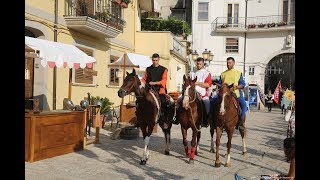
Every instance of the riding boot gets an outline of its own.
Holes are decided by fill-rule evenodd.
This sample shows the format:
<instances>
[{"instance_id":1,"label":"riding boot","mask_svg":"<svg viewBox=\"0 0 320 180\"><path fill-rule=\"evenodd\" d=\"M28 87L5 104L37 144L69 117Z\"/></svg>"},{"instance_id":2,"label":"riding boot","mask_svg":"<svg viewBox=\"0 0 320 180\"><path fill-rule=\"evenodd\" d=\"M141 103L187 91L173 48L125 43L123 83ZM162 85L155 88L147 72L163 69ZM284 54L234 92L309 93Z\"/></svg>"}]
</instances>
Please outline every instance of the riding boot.
<instances>
[{"instance_id":1,"label":"riding boot","mask_svg":"<svg viewBox=\"0 0 320 180\"><path fill-rule=\"evenodd\" d=\"M201 102L202 103L200 103L202 107L202 111L203 109L202 114L202 120L201 127L206 127L204 128L208 127L208 114L206 112L205 105L202 99Z\"/></svg>"},{"instance_id":2,"label":"riding boot","mask_svg":"<svg viewBox=\"0 0 320 180\"><path fill-rule=\"evenodd\" d=\"M240 104L238 107L238 117L239 119L235 129L239 129L240 125L242 125L241 111Z\"/></svg>"}]
</instances>

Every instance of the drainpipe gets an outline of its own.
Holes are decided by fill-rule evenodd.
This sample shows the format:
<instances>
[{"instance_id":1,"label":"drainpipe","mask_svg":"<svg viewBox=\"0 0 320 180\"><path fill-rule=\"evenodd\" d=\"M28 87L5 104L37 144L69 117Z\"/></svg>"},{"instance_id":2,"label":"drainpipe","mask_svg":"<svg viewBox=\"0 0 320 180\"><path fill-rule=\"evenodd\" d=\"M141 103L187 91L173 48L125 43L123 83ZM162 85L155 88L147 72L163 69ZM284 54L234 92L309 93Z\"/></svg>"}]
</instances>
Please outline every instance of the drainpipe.
<instances>
[{"instance_id":1,"label":"drainpipe","mask_svg":"<svg viewBox=\"0 0 320 180\"><path fill-rule=\"evenodd\" d=\"M56 89L57 73L57 68L58 67L54 66L53 73L53 110L56 110ZM55 15L54 20L54 42L57 42L57 32L58 16L58 0L55 0L54 15Z\"/></svg>"}]
</instances>

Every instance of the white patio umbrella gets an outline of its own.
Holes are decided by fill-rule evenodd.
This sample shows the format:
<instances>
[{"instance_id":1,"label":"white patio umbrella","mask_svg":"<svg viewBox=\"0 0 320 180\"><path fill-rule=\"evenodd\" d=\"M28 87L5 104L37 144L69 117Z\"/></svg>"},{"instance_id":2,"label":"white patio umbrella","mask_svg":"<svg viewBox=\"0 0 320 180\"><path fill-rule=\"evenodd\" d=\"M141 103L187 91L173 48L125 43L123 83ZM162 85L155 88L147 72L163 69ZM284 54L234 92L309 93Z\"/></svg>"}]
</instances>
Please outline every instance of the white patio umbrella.
<instances>
[{"instance_id":1,"label":"white patio umbrella","mask_svg":"<svg viewBox=\"0 0 320 180\"><path fill-rule=\"evenodd\" d=\"M25 55L31 57L36 57L41 59L41 65L44 67L52 67L50 68L59 67L70 68L69 75L69 87L68 98L71 99L71 85L72 73L71 68L76 68L74 69L89 67L87 68L91 68L96 61L93 57L89 56L85 53L73 45L56 42L40 39L25 36L25 48L28 52L26 50ZM36 52L30 52L30 48L34 50ZM53 97L54 101L53 103L55 104L55 97Z\"/></svg>"}]
</instances>

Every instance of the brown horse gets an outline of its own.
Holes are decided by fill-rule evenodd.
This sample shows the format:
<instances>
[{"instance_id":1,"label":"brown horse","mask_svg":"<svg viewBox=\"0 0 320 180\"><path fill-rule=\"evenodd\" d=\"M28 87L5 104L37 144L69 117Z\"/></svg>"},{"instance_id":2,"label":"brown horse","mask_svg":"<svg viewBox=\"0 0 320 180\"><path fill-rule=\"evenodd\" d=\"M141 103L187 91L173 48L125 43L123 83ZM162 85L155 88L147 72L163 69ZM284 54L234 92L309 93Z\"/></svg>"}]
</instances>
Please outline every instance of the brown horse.
<instances>
[{"instance_id":1,"label":"brown horse","mask_svg":"<svg viewBox=\"0 0 320 180\"><path fill-rule=\"evenodd\" d=\"M195 83L198 79L191 80L189 76L187 79L185 75L183 78L184 82L183 87L183 96L182 105L178 106L177 113L177 118L179 118L179 121L181 125L181 130L183 138L183 143L186 155L189 156L189 164L193 164L194 162L194 157L197 153L199 149L198 145L200 140L201 135L200 126L202 118L202 108L204 108L205 107L200 108L202 103L197 96L199 96L195 89ZM190 151L188 147L187 136L187 130L191 127L192 131L191 149Z\"/></svg>"},{"instance_id":2,"label":"brown horse","mask_svg":"<svg viewBox=\"0 0 320 180\"><path fill-rule=\"evenodd\" d=\"M158 93L148 87L140 87L141 82L136 73L134 69L130 75L127 71L127 75L123 83L118 92L118 96L121 98L133 92L134 92L137 99L136 104L137 127L138 125L143 133L144 145L144 152L140 164L145 165L148 159L149 155L148 146L150 137L155 126L158 122L164 133L166 142L165 154L169 155L171 139L170 137L170 133L172 125L172 119L174 115L174 106L168 107L166 114L167 114L166 118L160 116L160 112L161 102ZM169 99L173 102L173 98Z\"/></svg>"},{"instance_id":3,"label":"brown horse","mask_svg":"<svg viewBox=\"0 0 320 180\"><path fill-rule=\"evenodd\" d=\"M233 84L229 85L225 84L221 84L223 85L217 84L219 87L218 99L214 106L213 122L211 122L211 129L210 127L211 138L213 138L214 128L216 128L216 156L215 167L220 167L221 163L219 157L219 153L220 139L224 129L227 133L228 137L227 148L227 158L225 166L230 167L231 165L230 160L230 156L231 142L233 134L235 127L239 121L238 107L240 108L239 104L236 99L232 94L230 90L233 86ZM247 152L245 142L246 129L239 128L240 133L242 138L243 146L243 156ZM242 122L242 126L245 127L246 115ZM211 143L211 152L214 152L213 147L213 143Z\"/></svg>"}]
</instances>

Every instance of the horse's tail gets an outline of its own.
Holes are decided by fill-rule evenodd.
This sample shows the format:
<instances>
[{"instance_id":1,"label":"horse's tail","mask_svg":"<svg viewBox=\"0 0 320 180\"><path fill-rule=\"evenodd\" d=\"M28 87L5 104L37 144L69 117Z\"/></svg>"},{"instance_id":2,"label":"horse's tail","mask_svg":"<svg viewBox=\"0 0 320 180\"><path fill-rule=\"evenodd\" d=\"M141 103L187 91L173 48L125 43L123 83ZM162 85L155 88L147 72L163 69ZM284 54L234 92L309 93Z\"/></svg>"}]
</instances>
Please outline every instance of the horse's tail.
<instances>
[{"instance_id":1,"label":"horse's tail","mask_svg":"<svg viewBox=\"0 0 320 180\"><path fill-rule=\"evenodd\" d=\"M190 112L189 110L190 114L191 119L190 117L189 120L190 121L192 126L193 126L192 129L194 129L198 132L197 133L201 131L196 127L195 122L192 115L192 110L193 109L189 108Z\"/></svg>"}]
</instances>

